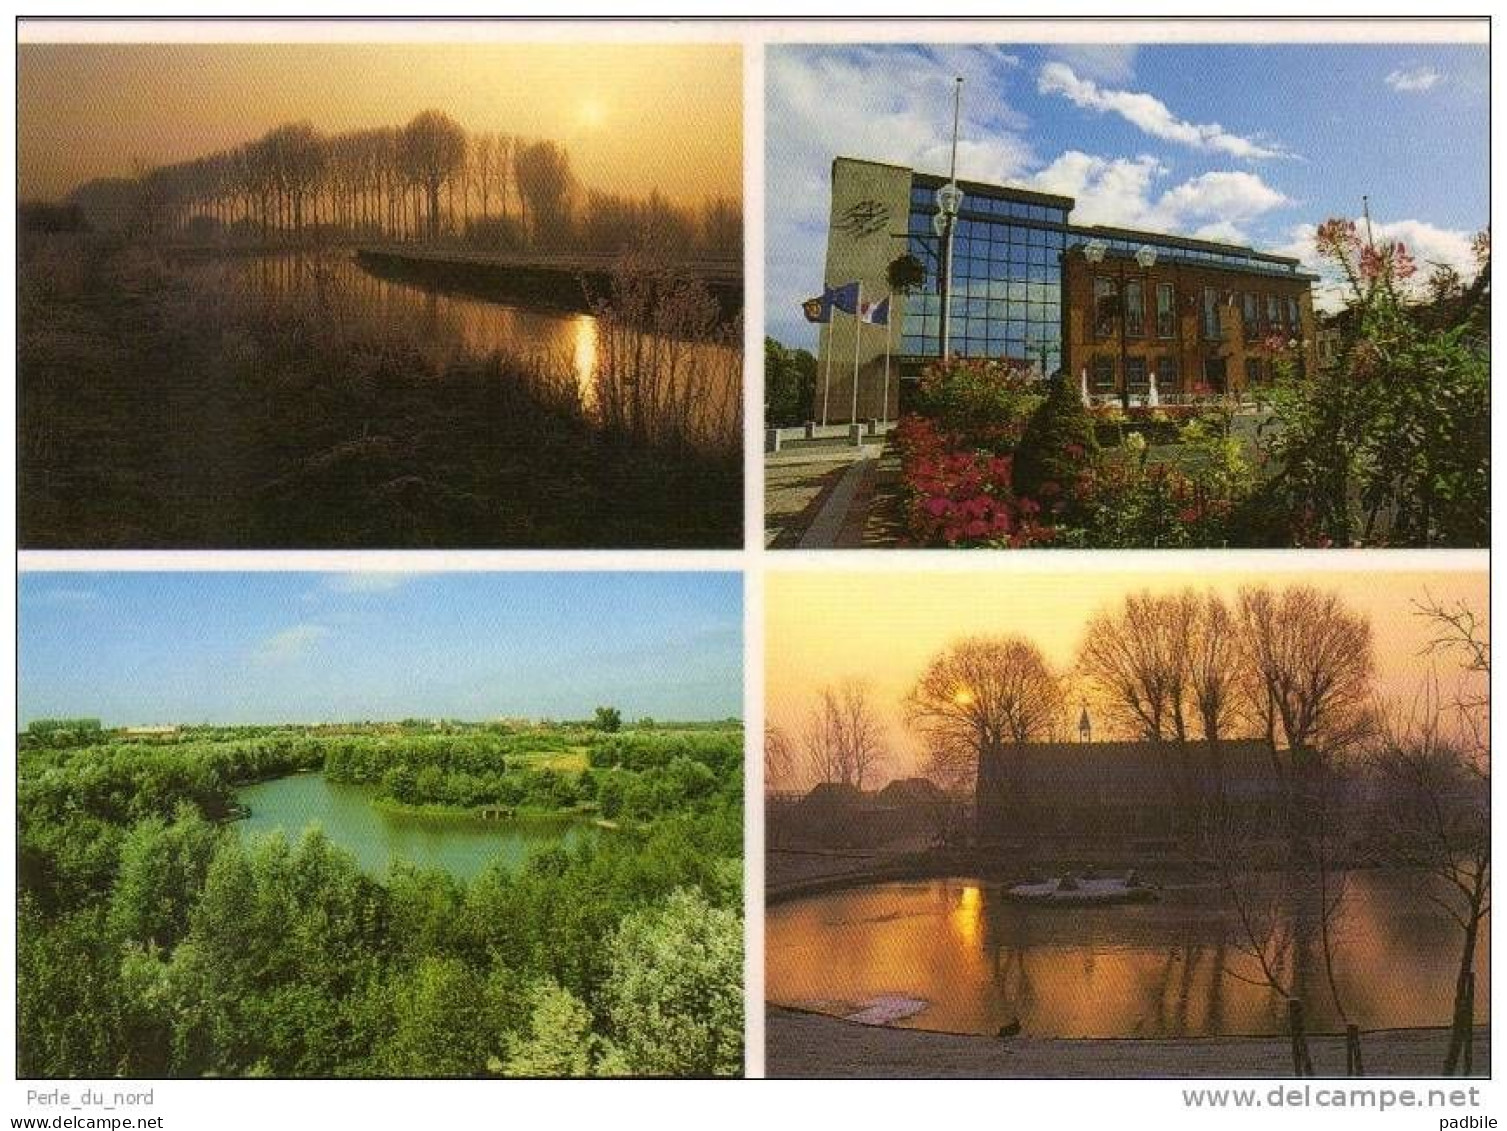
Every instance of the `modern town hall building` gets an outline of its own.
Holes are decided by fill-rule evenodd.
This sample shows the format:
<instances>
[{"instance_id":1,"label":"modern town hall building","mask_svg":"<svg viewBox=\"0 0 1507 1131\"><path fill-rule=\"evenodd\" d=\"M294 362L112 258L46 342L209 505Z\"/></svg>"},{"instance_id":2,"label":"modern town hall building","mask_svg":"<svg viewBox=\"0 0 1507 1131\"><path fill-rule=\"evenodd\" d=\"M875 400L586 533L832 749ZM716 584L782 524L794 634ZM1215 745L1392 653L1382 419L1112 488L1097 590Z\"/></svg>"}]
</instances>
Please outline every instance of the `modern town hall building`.
<instances>
[{"instance_id":1,"label":"modern town hall building","mask_svg":"<svg viewBox=\"0 0 1507 1131\"><path fill-rule=\"evenodd\" d=\"M1276 344L1307 366L1316 365L1312 281L1296 260L1236 245L1144 231L1072 224L1073 198L961 180L962 200L952 229L949 353L971 358L1016 358L1048 376L1062 370L1099 397L1145 398L1154 383L1161 401L1208 393L1250 394L1272 378ZM830 288L858 281L865 305L891 294L891 264L908 254L925 273L917 286L893 294L888 324L874 325L836 311L821 329L813 418L837 424L851 420L856 368L858 419L896 419L901 386L942 355L939 193L947 178L892 165L839 156L833 163L825 284Z\"/></svg>"}]
</instances>

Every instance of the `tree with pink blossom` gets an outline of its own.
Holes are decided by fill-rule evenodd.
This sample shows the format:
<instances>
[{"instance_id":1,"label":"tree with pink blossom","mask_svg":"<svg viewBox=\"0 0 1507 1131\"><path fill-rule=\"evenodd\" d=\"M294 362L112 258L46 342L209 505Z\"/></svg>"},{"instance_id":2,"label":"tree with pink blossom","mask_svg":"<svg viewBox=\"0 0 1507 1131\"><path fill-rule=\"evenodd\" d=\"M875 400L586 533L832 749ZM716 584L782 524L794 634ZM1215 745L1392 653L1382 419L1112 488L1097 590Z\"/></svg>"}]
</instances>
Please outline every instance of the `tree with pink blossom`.
<instances>
[{"instance_id":1,"label":"tree with pink blossom","mask_svg":"<svg viewBox=\"0 0 1507 1131\"><path fill-rule=\"evenodd\" d=\"M1330 219L1316 232L1317 253L1343 277L1347 308L1337 319L1343 335L1336 364L1323 372L1307 372L1294 343L1270 343L1280 376L1272 400L1276 426L1270 428L1264 454L1276 471L1268 487L1268 510L1288 542L1306 545L1485 546L1489 537L1489 362L1480 312L1489 299L1489 236L1484 231L1473 243L1478 264L1474 282L1453 296L1420 301L1408 281L1419 273L1418 261L1402 241L1374 239L1350 219ZM1437 264L1427 292L1441 293Z\"/></svg>"}]
</instances>

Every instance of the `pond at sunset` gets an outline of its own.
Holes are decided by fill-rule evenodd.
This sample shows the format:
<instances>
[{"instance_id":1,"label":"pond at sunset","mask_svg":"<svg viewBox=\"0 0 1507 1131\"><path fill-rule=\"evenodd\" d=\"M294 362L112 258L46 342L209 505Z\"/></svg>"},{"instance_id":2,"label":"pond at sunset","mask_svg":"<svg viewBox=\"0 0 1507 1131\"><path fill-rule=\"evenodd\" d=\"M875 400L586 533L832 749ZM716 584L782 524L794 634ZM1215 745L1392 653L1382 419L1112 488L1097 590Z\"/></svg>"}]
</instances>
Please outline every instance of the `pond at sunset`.
<instances>
[{"instance_id":1,"label":"pond at sunset","mask_svg":"<svg viewBox=\"0 0 1507 1131\"><path fill-rule=\"evenodd\" d=\"M1285 1003L1267 988L1252 983L1256 964L1239 949L1238 921L1216 905L1213 887L1170 889L1154 904L1075 910L1027 907L1008 902L999 885L958 878L873 885L774 904L767 909L766 998L775 1004L919 1029L992 1035L1015 1018L1030 1037L1194 1037L1274 1034L1285 1030ZM1366 1030L1448 1025L1461 933L1409 876L1384 872L1352 872L1338 930L1336 981L1348 1019ZM1344 1025L1332 1004L1316 942L1301 961L1300 990L1314 1032L1343 1031ZM1488 941L1484 929L1477 955L1476 1021L1489 1018Z\"/></svg>"}]
</instances>

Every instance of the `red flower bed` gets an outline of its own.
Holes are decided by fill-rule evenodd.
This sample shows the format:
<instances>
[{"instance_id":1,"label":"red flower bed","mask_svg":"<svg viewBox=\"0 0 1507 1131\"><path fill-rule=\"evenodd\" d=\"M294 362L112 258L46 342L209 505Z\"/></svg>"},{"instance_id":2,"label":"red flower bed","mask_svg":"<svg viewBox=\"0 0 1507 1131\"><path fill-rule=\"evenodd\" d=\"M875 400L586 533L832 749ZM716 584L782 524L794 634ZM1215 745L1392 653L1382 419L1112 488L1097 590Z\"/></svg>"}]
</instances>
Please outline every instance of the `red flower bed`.
<instances>
[{"instance_id":1,"label":"red flower bed","mask_svg":"<svg viewBox=\"0 0 1507 1131\"><path fill-rule=\"evenodd\" d=\"M1036 521L1041 509L1034 500L1015 498L1011 489L1012 458L958 446L956 437L945 435L929 419L912 415L900 420L893 436L901 456L907 526L917 545L944 546L1000 544L1023 546L1051 539L1052 529Z\"/></svg>"}]
</instances>

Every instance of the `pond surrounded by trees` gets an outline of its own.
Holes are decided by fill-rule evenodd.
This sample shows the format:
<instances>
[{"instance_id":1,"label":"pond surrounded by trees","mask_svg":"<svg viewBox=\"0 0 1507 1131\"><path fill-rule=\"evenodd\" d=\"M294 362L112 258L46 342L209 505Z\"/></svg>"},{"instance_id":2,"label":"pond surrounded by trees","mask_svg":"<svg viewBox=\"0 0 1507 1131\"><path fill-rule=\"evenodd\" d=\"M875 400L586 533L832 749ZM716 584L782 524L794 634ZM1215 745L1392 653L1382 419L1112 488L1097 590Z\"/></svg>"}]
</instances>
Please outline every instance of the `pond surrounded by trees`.
<instances>
[{"instance_id":1,"label":"pond surrounded by trees","mask_svg":"<svg viewBox=\"0 0 1507 1131\"><path fill-rule=\"evenodd\" d=\"M1238 927L1210 889L1171 890L1156 904L1077 910L1025 907L1005 900L1000 886L965 878L869 885L771 905L766 914L766 997L772 1003L848 1017L861 1013L906 1028L993 1035L1016 1017L1026 1037L1164 1038L1284 1034L1285 1004L1263 986L1251 983L1253 962L1237 948ZM1348 1019L1365 1029L1449 1026L1461 932L1428 898L1415 878L1394 872L1351 872L1338 932L1336 980ZM1332 1003L1316 938L1304 958L1299 982L1313 1033L1345 1030ZM1489 1013L1487 924L1477 947L1476 1022L1485 1023Z\"/></svg>"},{"instance_id":2,"label":"pond surrounded by trees","mask_svg":"<svg viewBox=\"0 0 1507 1131\"><path fill-rule=\"evenodd\" d=\"M318 826L335 845L351 853L368 875L384 876L394 858L425 868L438 868L463 881L471 879L496 860L514 868L536 853L554 847L568 847L600 833L599 828L583 818L530 815L494 821L466 816L431 815L382 809L373 804L376 787L332 783L321 773L302 773L253 784L236 790L237 801L249 810L249 816L235 825L247 837L280 831L293 842L310 826Z\"/></svg>"}]
</instances>

